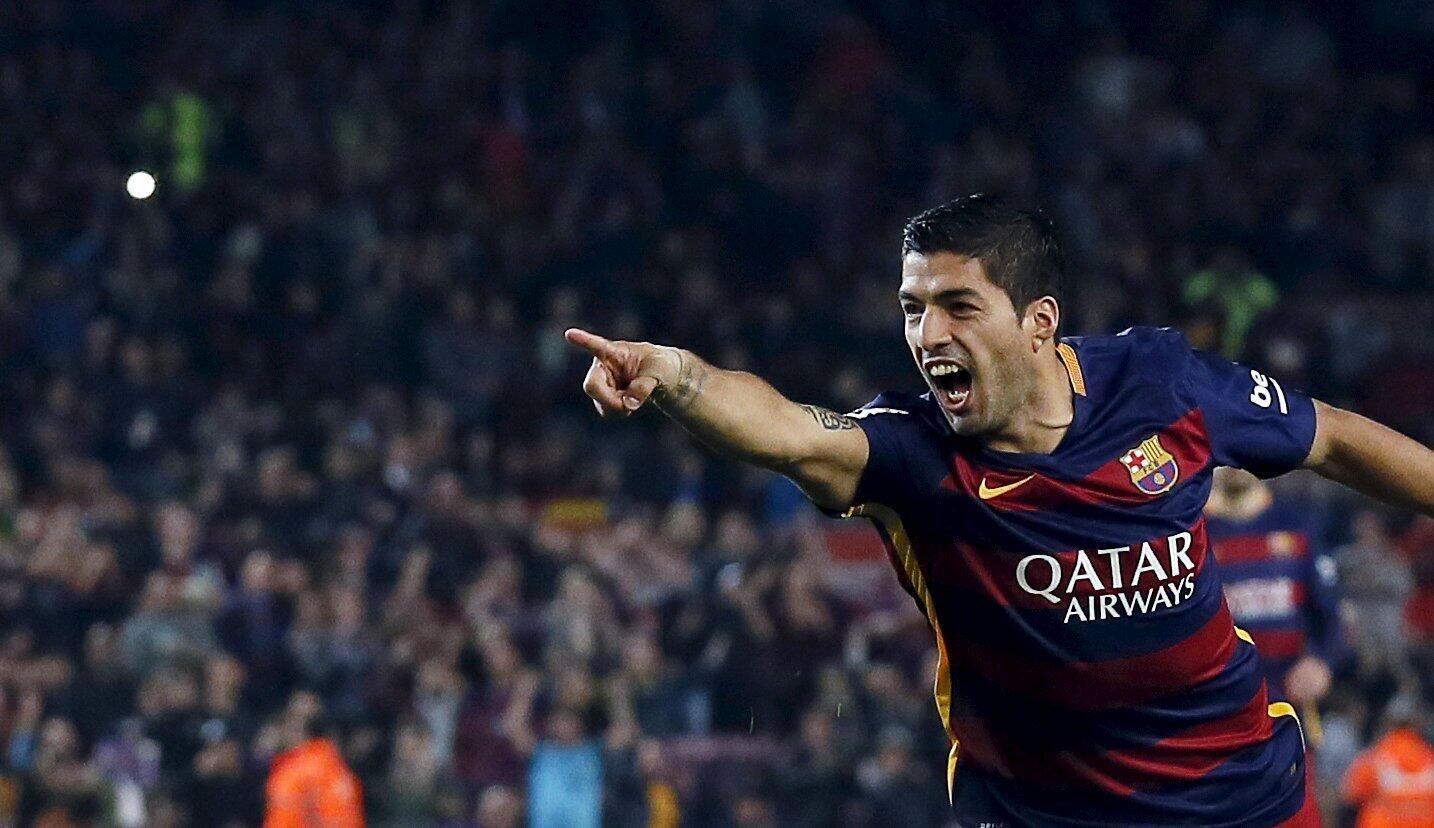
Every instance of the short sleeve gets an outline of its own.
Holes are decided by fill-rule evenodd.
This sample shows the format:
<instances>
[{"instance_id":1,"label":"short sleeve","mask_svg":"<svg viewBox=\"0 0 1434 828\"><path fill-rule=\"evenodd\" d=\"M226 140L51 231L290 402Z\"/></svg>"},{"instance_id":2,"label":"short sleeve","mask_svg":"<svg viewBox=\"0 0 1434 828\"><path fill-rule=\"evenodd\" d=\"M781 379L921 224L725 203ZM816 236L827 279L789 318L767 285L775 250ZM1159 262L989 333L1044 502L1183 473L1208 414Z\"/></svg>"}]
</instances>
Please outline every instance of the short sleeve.
<instances>
[{"instance_id":1,"label":"short sleeve","mask_svg":"<svg viewBox=\"0 0 1434 828\"><path fill-rule=\"evenodd\" d=\"M885 504L893 507L904 499L910 484L907 443L910 439L910 432L917 424L909 405L893 400L884 394L848 414L867 435L869 447L868 460L860 478L850 506L873 502ZM843 516L844 510L822 510L832 516Z\"/></svg>"},{"instance_id":2,"label":"short sleeve","mask_svg":"<svg viewBox=\"0 0 1434 828\"><path fill-rule=\"evenodd\" d=\"M1186 380L1205 421L1216 464L1245 469L1263 478L1274 477L1299 467L1308 456L1315 435L1315 412L1312 398L1285 385L1276 378L1205 352L1191 349L1187 365Z\"/></svg>"}]
</instances>

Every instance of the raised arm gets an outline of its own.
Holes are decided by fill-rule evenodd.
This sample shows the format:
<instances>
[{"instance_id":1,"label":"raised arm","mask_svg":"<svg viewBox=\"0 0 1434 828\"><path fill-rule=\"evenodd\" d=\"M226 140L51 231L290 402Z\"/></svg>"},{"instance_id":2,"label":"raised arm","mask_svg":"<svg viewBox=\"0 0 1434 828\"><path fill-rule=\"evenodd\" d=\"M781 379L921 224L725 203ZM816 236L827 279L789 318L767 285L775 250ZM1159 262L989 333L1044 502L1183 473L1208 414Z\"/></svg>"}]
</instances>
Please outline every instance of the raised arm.
<instances>
[{"instance_id":1,"label":"raised arm","mask_svg":"<svg viewBox=\"0 0 1434 828\"><path fill-rule=\"evenodd\" d=\"M716 368L689 351L642 342L612 341L580 329L568 329L566 339L594 356L583 386L602 416L628 416L651 400L664 413L706 444L722 453L778 472L792 479L817 504L836 509L848 506L868 458L869 446L864 432L848 417L820 407L792 402L754 374Z\"/></svg>"},{"instance_id":2,"label":"raised arm","mask_svg":"<svg viewBox=\"0 0 1434 828\"><path fill-rule=\"evenodd\" d=\"M1409 508L1434 517L1434 451L1414 440L1357 414L1315 401L1316 429L1313 445L1303 465L1330 479L1391 504Z\"/></svg>"}]
</instances>

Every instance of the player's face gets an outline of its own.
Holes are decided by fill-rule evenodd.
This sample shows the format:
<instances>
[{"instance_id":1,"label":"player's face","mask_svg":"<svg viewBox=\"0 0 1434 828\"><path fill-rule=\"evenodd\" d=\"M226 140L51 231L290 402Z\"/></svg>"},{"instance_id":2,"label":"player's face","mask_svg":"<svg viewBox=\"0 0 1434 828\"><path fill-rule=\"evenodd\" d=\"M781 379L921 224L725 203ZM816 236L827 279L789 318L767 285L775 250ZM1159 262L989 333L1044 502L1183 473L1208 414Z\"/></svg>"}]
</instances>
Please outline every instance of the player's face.
<instances>
[{"instance_id":1,"label":"player's face","mask_svg":"<svg viewBox=\"0 0 1434 828\"><path fill-rule=\"evenodd\" d=\"M926 382L956 433L968 436L993 435L1008 426L1017 407L1032 396L1036 385L1031 337L1005 291L990 281L978 259L942 252L929 255L909 254L904 257L899 297L905 320L905 338Z\"/></svg>"}]
</instances>

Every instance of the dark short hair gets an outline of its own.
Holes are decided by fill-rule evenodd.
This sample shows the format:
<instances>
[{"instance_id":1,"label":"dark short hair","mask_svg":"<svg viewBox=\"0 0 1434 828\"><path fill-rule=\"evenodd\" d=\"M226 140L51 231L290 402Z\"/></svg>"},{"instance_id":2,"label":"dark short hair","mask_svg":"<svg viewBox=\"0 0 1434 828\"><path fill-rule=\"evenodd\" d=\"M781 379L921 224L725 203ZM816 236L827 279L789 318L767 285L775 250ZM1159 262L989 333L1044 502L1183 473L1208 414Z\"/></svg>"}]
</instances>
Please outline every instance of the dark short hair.
<instances>
[{"instance_id":1,"label":"dark short hair","mask_svg":"<svg viewBox=\"0 0 1434 828\"><path fill-rule=\"evenodd\" d=\"M1029 303L1047 294L1060 300L1065 267L1064 257L1051 222L1040 211L1017 209L1000 199L982 194L974 194L956 199L918 214L907 221L903 233L902 256L912 253L923 255L947 252L977 259L981 262L989 279L1008 294L1019 316Z\"/></svg>"}]
</instances>

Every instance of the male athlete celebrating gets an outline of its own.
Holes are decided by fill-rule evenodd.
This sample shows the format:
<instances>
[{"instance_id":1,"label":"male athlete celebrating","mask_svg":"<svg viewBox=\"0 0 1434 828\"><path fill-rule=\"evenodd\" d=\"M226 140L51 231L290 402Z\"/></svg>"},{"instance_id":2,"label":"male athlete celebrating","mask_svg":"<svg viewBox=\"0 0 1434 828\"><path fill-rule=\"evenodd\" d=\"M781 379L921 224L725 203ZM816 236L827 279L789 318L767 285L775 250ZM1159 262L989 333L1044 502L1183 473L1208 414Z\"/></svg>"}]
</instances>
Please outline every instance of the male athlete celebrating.
<instances>
[{"instance_id":1,"label":"male athlete celebrating","mask_svg":"<svg viewBox=\"0 0 1434 828\"><path fill-rule=\"evenodd\" d=\"M1434 451L1354 414L1313 401L1269 376L1193 350L1172 330L1137 329L1105 337L1059 337L1061 256L1049 224L1040 216L976 195L921 213L905 225L899 297L908 345L930 390L920 396L888 392L849 416L789 401L755 375L715 368L688 351L646 343L614 342L575 328L566 337L595 356L583 386L602 414L630 414L649 401L715 449L787 475L824 509L869 517L878 525L900 579L927 617L939 648L935 700L953 745L947 774L962 825L1313 825L1299 725L1289 704L1271 700L1250 638L1231 621L1202 517L1214 466L1240 466L1266 478L1302 466L1391 502L1434 514Z\"/></svg>"}]
</instances>

